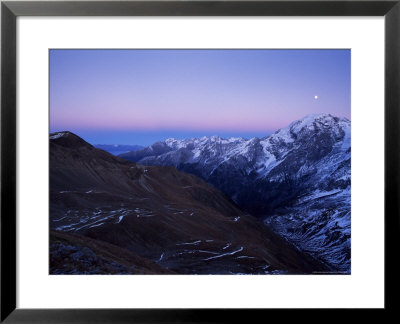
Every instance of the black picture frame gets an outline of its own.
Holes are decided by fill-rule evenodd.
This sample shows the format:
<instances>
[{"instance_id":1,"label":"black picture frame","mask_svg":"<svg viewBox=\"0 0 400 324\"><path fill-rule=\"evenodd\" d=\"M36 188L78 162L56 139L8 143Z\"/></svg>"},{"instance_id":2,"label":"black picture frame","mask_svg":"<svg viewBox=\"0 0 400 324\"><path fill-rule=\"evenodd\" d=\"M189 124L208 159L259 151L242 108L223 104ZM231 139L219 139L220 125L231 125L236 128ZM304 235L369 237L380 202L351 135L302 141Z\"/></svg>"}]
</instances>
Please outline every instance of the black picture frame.
<instances>
[{"instance_id":1,"label":"black picture frame","mask_svg":"<svg viewBox=\"0 0 400 324\"><path fill-rule=\"evenodd\" d=\"M383 311L396 311L396 297L399 280L395 263L398 256L400 217L400 194L399 190L400 174L399 170L400 158L400 0L388 1L359 1L355 0L343 1L325 0L303 1L270 0L250 1L166 1L1 1L1 8L1 245L1 322L10 323L128 323L160 322L169 323L226 322L230 323L240 321L244 317L251 323L266 315L266 311L275 312L279 310L261 309L237 309L233 310L221 309L50 309L20 309L16 308L16 152L16 18L20 16L384 16L385 20L385 184L385 307ZM380 317L383 310L378 310Z\"/></svg>"}]
</instances>

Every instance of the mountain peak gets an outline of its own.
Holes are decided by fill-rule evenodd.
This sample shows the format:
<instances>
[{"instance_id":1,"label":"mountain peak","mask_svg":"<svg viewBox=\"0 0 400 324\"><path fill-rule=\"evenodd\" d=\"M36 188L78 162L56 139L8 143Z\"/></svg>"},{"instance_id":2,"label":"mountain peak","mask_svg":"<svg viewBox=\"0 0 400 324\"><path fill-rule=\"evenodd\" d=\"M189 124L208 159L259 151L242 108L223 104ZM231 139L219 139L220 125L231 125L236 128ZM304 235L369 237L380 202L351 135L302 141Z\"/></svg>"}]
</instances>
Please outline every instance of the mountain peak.
<instances>
[{"instance_id":1,"label":"mountain peak","mask_svg":"<svg viewBox=\"0 0 400 324\"><path fill-rule=\"evenodd\" d=\"M166 138L165 143L168 143L166 144L171 143L177 142L176 141L176 139L172 137L167 139Z\"/></svg>"},{"instance_id":2,"label":"mountain peak","mask_svg":"<svg viewBox=\"0 0 400 324\"><path fill-rule=\"evenodd\" d=\"M216 135L212 135L210 138L211 141L219 141L221 138L220 137Z\"/></svg>"},{"instance_id":3,"label":"mountain peak","mask_svg":"<svg viewBox=\"0 0 400 324\"><path fill-rule=\"evenodd\" d=\"M293 122L288 126L280 129L273 134L270 138L275 140L279 139L289 143L294 141L297 136L294 134L299 134L304 132L314 132L321 131L329 129L333 133L339 133L343 130L349 129L351 122L346 118L341 118L325 113L321 113L319 114L310 114L300 119Z\"/></svg>"},{"instance_id":4,"label":"mountain peak","mask_svg":"<svg viewBox=\"0 0 400 324\"><path fill-rule=\"evenodd\" d=\"M351 121L347 119L348 118L334 116L330 114L326 113L321 113L317 114L310 114L292 123L291 125L293 124L300 123L304 125L311 124L318 122L322 123L327 122L339 123L340 122L345 122L349 123Z\"/></svg>"},{"instance_id":5,"label":"mountain peak","mask_svg":"<svg viewBox=\"0 0 400 324\"><path fill-rule=\"evenodd\" d=\"M311 114L307 115L299 120L292 123L291 125L295 124L308 125L314 124L316 122L324 122L333 121L337 122L340 120L339 118L326 113L321 113L317 114Z\"/></svg>"},{"instance_id":6,"label":"mountain peak","mask_svg":"<svg viewBox=\"0 0 400 324\"><path fill-rule=\"evenodd\" d=\"M88 147L92 147L92 145L88 143L80 137L77 135L69 131L62 131L58 132L50 133L49 138L51 143L55 143L55 144L67 147L82 147L86 146Z\"/></svg>"},{"instance_id":7,"label":"mountain peak","mask_svg":"<svg viewBox=\"0 0 400 324\"><path fill-rule=\"evenodd\" d=\"M63 131L59 132L56 132L50 133L49 139L52 140L57 139L61 137L67 137L71 134L72 134L71 132L67 131Z\"/></svg>"}]
</instances>

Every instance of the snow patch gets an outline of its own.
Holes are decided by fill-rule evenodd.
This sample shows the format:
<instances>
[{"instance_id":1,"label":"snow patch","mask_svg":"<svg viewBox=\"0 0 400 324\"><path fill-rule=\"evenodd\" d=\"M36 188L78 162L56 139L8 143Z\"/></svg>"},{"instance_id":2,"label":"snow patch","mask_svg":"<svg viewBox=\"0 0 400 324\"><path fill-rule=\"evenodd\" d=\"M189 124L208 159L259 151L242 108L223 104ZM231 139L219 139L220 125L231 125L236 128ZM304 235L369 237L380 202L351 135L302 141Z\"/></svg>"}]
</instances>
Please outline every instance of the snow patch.
<instances>
[{"instance_id":1,"label":"snow patch","mask_svg":"<svg viewBox=\"0 0 400 324\"><path fill-rule=\"evenodd\" d=\"M59 139L57 138L63 137L68 135L68 133L60 132L55 134L54 134L50 136L50 140Z\"/></svg>"},{"instance_id":2,"label":"snow patch","mask_svg":"<svg viewBox=\"0 0 400 324\"><path fill-rule=\"evenodd\" d=\"M202 242L200 241L202 240L197 240L199 241L189 242L178 243L175 245L197 245Z\"/></svg>"}]
</instances>

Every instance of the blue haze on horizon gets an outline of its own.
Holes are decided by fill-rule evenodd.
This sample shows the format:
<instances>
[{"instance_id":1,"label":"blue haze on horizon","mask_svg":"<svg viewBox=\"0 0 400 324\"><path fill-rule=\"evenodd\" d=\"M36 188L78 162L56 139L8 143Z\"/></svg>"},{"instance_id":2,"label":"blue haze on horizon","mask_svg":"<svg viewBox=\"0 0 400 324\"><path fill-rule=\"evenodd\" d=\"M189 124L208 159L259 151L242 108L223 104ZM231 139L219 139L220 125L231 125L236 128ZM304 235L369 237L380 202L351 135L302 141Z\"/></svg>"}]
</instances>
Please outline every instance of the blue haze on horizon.
<instances>
[{"instance_id":1,"label":"blue haze on horizon","mask_svg":"<svg viewBox=\"0 0 400 324\"><path fill-rule=\"evenodd\" d=\"M216 135L223 137L263 137L309 114L326 113L350 119L351 81L351 50L50 50L50 132L69 130L93 144L116 144L149 145L157 141L172 137L180 139Z\"/></svg>"}]
</instances>

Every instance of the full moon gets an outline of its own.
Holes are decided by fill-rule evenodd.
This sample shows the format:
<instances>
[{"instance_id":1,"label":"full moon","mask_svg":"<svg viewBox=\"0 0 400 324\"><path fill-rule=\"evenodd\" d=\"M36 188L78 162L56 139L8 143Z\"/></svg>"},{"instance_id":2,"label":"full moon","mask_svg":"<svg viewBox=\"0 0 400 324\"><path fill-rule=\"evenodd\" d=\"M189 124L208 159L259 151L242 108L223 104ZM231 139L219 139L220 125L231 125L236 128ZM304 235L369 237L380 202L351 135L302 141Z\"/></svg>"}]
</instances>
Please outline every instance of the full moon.
<instances>
[{"instance_id":1,"label":"full moon","mask_svg":"<svg viewBox=\"0 0 400 324\"><path fill-rule=\"evenodd\" d=\"M315 94L314 99L318 99L318 96L316 95Z\"/></svg>"}]
</instances>

